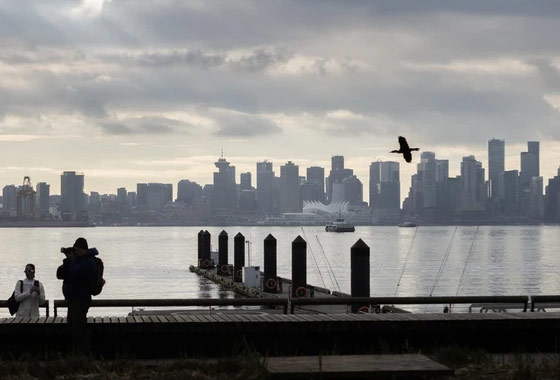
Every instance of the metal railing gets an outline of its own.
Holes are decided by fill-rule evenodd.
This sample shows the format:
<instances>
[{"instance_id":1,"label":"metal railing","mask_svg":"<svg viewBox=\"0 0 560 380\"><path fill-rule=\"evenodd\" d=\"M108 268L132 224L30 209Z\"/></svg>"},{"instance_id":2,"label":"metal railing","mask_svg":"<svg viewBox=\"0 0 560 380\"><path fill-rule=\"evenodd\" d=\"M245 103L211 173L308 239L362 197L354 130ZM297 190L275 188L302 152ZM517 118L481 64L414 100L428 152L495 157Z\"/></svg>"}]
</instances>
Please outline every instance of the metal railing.
<instances>
[{"instance_id":1,"label":"metal railing","mask_svg":"<svg viewBox=\"0 0 560 380\"><path fill-rule=\"evenodd\" d=\"M326 298L291 298L291 310L292 314L295 306L326 305L367 305L369 306L385 304L392 305L417 305L440 304L448 305L459 304L519 304L523 305L523 312L527 311L529 300L529 296L435 296L431 297L348 297Z\"/></svg>"},{"instance_id":2,"label":"metal railing","mask_svg":"<svg viewBox=\"0 0 560 380\"><path fill-rule=\"evenodd\" d=\"M43 304L39 305L39 308L45 308L46 310L46 317L49 317L50 308L49 305L49 301L50 300L46 299ZM8 308L8 304L7 301L3 300L1 300L0 303L0 308Z\"/></svg>"},{"instance_id":3,"label":"metal railing","mask_svg":"<svg viewBox=\"0 0 560 380\"><path fill-rule=\"evenodd\" d=\"M252 298L212 299L214 298L203 298L201 299L98 299L92 300L91 307L179 307L202 306L206 307L219 306L282 306L284 309L284 314L287 314L288 306L288 300L276 298L267 299L261 298L256 299ZM57 316L57 308L68 308L68 302L64 300L54 300L54 315Z\"/></svg>"},{"instance_id":4,"label":"metal railing","mask_svg":"<svg viewBox=\"0 0 560 380\"><path fill-rule=\"evenodd\" d=\"M288 308L292 314L295 307L318 305L366 305L371 306L384 305L417 305L440 304L448 305L459 304L475 304L479 305L494 304L506 306L514 304L520 305L524 312L528 310L529 296L441 296L437 297L353 297L311 298L246 298L216 299L212 298L204 299L97 299L92 301L91 307L184 307L201 306L205 307L220 306L281 306L284 310L284 314L288 314ZM547 302L560 301L560 296L532 296L539 302ZM57 309L69 306L66 300L54 300L54 316L57 316ZM530 311L533 311L534 300Z\"/></svg>"}]
</instances>

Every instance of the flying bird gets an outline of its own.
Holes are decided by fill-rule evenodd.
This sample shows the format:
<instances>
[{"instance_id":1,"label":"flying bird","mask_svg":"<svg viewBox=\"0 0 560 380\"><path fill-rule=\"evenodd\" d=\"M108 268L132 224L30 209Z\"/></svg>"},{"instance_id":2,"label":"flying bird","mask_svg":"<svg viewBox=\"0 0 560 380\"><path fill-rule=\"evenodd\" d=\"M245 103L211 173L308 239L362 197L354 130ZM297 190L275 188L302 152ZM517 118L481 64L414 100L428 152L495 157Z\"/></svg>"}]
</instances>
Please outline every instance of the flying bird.
<instances>
[{"instance_id":1,"label":"flying bird","mask_svg":"<svg viewBox=\"0 0 560 380\"><path fill-rule=\"evenodd\" d=\"M412 159L411 151L419 151L419 148L409 148L409 146L405 138L401 136L400 135L398 139L399 141L400 149L391 151L390 153L396 153L403 154L405 161L410 163Z\"/></svg>"}]
</instances>

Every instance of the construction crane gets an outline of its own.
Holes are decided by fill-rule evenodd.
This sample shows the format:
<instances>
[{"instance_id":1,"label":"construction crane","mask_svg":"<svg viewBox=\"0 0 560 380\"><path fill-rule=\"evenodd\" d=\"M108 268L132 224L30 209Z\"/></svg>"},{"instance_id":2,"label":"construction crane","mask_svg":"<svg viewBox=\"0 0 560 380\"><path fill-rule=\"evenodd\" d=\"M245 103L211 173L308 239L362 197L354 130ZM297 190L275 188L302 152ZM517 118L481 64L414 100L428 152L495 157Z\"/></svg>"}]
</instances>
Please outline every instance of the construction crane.
<instances>
[{"instance_id":1,"label":"construction crane","mask_svg":"<svg viewBox=\"0 0 560 380\"><path fill-rule=\"evenodd\" d=\"M36 214L35 207L35 191L32 186L31 181L29 176L24 176L23 184L20 188L17 193L17 215L18 219L35 219Z\"/></svg>"}]
</instances>

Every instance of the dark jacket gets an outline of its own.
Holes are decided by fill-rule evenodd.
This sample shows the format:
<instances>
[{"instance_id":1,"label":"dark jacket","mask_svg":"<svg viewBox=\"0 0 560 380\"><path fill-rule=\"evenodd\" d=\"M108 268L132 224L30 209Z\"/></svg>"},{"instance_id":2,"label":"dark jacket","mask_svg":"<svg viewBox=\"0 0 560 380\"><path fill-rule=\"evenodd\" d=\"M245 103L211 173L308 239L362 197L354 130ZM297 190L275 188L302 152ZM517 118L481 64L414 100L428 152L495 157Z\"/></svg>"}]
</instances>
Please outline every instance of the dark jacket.
<instances>
[{"instance_id":1,"label":"dark jacket","mask_svg":"<svg viewBox=\"0 0 560 380\"><path fill-rule=\"evenodd\" d=\"M83 257L75 258L65 258L62 265L57 268L57 278L63 280L63 293L66 301L77 301L91 303L92 298L91 293L91 285L96 282L97 276L97 265L94 258L98 253L97 248L90 248Z\"/></svg>"}]
</instances>

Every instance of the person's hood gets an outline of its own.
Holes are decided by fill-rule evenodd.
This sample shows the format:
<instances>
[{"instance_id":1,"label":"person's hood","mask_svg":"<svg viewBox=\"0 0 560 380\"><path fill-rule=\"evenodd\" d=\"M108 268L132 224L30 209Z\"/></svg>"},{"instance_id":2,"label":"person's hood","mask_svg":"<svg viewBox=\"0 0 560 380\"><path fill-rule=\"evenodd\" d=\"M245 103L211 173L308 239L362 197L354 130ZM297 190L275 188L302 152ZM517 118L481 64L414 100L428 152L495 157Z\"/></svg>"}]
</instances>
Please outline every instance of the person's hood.
<instances>
[{"instance_id":1,"label":"person's hood","mask_svg":"<svg viewBox=\"0 0 560 380\"><path fill-rule=\"evenodd\" d=\"M93 248L89 248L86 253L86 256L92 256L92 257L97 255L99 254L98 250L94 247Z\"/></svg>"}]
</instances>

